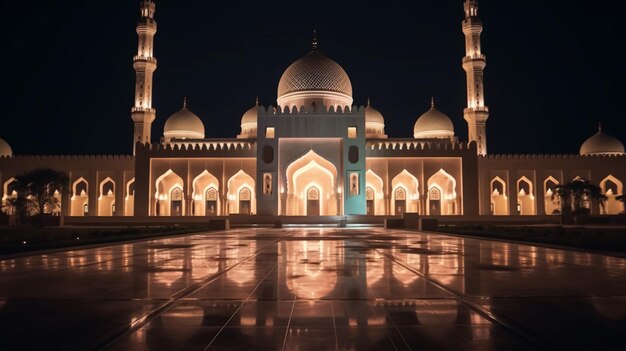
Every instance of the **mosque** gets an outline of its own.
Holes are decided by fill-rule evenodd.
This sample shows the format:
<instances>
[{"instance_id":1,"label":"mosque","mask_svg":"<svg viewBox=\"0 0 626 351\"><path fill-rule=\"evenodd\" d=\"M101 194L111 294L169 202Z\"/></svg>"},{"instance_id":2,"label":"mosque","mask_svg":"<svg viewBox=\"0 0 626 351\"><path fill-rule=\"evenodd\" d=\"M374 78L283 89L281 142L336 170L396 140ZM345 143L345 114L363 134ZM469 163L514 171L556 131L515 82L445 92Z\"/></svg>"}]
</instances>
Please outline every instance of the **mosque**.
<instances>
[{"instance_id":1,"label":"mosque","mask_svg":"<svg viewBox=\"0 0 626 351\"><path fill-rule=\"evenodd\" d=\"M241 116L241 132L234 138L206 139L203 121L189 109L185 100L180 110L168 118L158 142L152 137L152 125L157 115L152 99L153 75L157 67L154 51L156 28L154 0L142 0L140 19L137 26L138 50L132 64L136 72L135 101L130 113L134 124L133 155L100 156L82 155L36 156L16 155L6 142L0 138L0 195L5 213L12 213L8 199L16 196L13 183L16 175L37 167L48 167L67 172L70 178L70 192L59 196L60 207L49 211L71 217L204 217L236 215L311 216L364 215L391 216L414 212L429 216L542 216L554 214L560 205L552 198L556 186L581 177L599 185L608 198L604 206L588 203L592 214L617 214L624 211L624 204L614 198L623 193L623 182L626 178L626 154L622 143L601 129L582 144L578 155L496 155L488 153L487 123L489 111L484 98L483 72L486 66L486 57L481 50L482 24L477 0L465 0L462 30L465 36L466 54L461 63L467 78L467 108L462 112L469 128L466 141L457 134L449 117L438 110L435 103L414 122L412 140L386 136L384 115L371 105L357 107L353 102L351 81L343 67L319 51L314 38L310 52L287 67L278 83L276 106L253 106Z\"/></svg>"}]
</instances>

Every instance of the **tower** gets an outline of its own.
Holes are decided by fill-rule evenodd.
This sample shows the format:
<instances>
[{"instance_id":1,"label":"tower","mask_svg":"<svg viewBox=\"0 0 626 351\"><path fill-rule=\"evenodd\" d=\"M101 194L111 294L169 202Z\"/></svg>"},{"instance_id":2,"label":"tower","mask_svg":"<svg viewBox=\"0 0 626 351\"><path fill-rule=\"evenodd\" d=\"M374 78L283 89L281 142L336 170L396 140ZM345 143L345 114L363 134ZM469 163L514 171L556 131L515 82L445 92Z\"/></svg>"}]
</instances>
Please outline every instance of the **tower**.
<instances>
[{"instance_id":1,"label":"tower","mask_svg":"<svg viewBox=\"0 0 626 351\"><path fill-rule=\"evenodd\" d=\"M136 73L135 96L135 101L134 106L131 110L131 117L134 123L133 155L135 152L135 147L137 142L145 143L151 141L151 126L156 116L156 110L152 108L152 96L153 74L157 67L157 60L153 57L154 41L154 37L157 31L157 25L154 19L155 9L155 3L151 0L142 0L141 7L141 16L138 23L136 31L139 37L137 54L133 59L133 66Z\"/></svg>"},{"instance_id":2,"label":"tower","mask_svg":"<svg viewBox=\"0 0 626 351\"><path fill-rule=\"evenodd\" d=\"M486 58L481 51L481 34L483 30L483 26L478 14L479 5L477 0L465 0L464 6L465 12L465 17L462 24L462 29L465 36L466 50L466 55L462 60L462 64L463 68L466 72L467 82L467 107L464 111L464 119L468 122L469 141L476 141L478 154L483 155L487 155L486 122L489 116L489 112L484 100L484 70L486 66Z\"/></svg>"}]
</instances>

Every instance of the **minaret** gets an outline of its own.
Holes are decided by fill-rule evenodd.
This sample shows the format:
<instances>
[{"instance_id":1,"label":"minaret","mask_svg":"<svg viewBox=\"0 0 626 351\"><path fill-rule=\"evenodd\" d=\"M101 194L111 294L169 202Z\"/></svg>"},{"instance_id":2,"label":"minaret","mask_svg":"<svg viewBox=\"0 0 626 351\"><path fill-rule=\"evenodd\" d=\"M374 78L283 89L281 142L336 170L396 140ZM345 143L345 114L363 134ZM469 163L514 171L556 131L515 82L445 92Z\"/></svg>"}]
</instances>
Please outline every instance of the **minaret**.
<instances>
[{"instance_id":1,"label":"minaret","mask_svg":"<svg viewBox=\"0 0 626 351\"><path fill-rule=\"evenodd\" d=\"M136 29L139 39L137 55L133 58L133 67L136 72L135 101L134 107L130 110L134 126L133 153L135 155L135 147L137 142L146 143L151 142L151 126L156 116L156 110L152 108L152 96L153 74L157 67L157 60L153 57L154 41L154 37L157 31L157 25L154 19L155 9L155 3L151 0L142 0L141 5L141 15Z\"/></svg>"},{"instance_id":2,"label":"minaret","mask_svg":"<svg viewBox=\"0 0 626 351\"><path fill-rule=\"evenodd\" d=\"M464 117L468 124L469 136L469 141L475 141L477 144L477 150L479 155L487 155L486 122L489 116L488 108L485 104L484 93L484 81L483 77L486 64L486 58L481 51L481 35L483 28L482 23L478 16L478 0L465 0L464 6L465 12L465 16L462 27L465 37L466 47L466 55L463 59L463 68L466 72L467 82L467 101L468 105L464 112Z\"/></svg>"}]
</instances>

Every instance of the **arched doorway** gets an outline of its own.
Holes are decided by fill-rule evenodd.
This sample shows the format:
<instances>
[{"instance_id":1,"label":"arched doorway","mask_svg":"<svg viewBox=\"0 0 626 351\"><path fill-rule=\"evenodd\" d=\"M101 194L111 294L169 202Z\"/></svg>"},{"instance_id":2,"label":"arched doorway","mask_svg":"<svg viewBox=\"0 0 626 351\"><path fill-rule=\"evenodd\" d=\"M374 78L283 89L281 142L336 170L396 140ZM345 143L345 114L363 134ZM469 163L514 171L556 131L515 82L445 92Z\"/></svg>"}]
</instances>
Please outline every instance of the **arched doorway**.
<instances>
[{"instance_id":1,"label":"arched doorway","mask_svg":"<svg viewBox=\"0 0 626 351\"><path fill-rule=\"evenodd\" d=\"M155 184L156 186L154 214L158 216L184 216L186 212L184 190L184 180L170 169L157 179ZM175 195L177 199L173 199ZM176 208L172 207L176 204Z\"/></svg>"},{"instance_id":2,"label":"arched doorway","mask_svg":"<svg viewBox=\"0 0 626 351\"><path fill-rule=\"evenodd\" d=\"M402 213L409 212L420 213L419 196L419 183L416 177L405 169L393 178L391 183L393 191L392 196L393 194L394 211L396 215L402 214L398 210L400 205L399 201L404 201L402 208ZM404 199L400 200L395 196L398 188L402 188L404 192Z\"/></svg>"},{"instance_id":3,"label":"arched doorway","mask_svg":"<svg viewBox=\"0 0 626 351\"><path fill-rule=\"evenodd\" d=\"M320 216L320 191L316 186L311 186L307 191L307 195L306 216Z\"/></svg>"},{"instance_id":4,"label":"arched doorway","mask_svg":"<svg viewBox=\"0 0 626 351\"><path fill-rule=\"evenodd\" d=\"M367 190L366 191L366 200L371 201L371 207L369 202L367 206L369 215L385 215L387 210L386 209L383 187L383 182L382 178L375 173L371 169L366 172L366 189L369 188L372 194L368 195ZM367 198L367 196L370 196L371 198ZM371 208L371 213L369 212Z\"/></svg>"},{"instance_id":5,"label":"arched doorway","mask_svg":"<svg viewBox=\"0 0 626 351\"><path fill-rule=\"evenodd\" d=\"M205 196L205 215L208 216L217 216L218 214L218 191L215 187L211 187L207 189Z\"/></svg>"},{"instance_id":6,"label":"arched doorway","mask_svg":"<svg viewBox=\"0 0 626 351\"><path fill-rule=\"evenodd\" d=\"M372 187L367 186L366 189L365 193L366 197L366 214L369 215L375 215L376 211L375 204L375 193Z\"/></svg>"},{"instance_id":7,"label":"arched doorway","mask_svg":"<svg viewBox=\"0 0 626 351\"><path fill-rule=\"evenodd\" d=\"M623 186L622 182L613 176L610 175L600 182L600 187L603 193L607 198L603 206L600 207L602 214L612 215L617 214L624 212L624 203L620 201L616 200L616 197L623 194Z\"/></svg>"},{"instance_id":8,"label":"arched doorway","mask_svg":"<svg viewBox=\"0 0 626 351\"><path fill-rule=\"evenodd\" d=\"M429 191L429 214L432 216L437 216L441 215L441 191L440 189L436 187L432 187Z\"/></svg>"},{"instance_id":9,"label":"arched doorway","mask_svg":"<svg viewBox=\"0 0 626 351\"><path fill-rule=\"evenodd\" d=\"M15 190L16 182L16 178L11 178L5 182L3 187L2 208L3 213L11 215L15 214L15 208L12 201L17 198L17 191Z\"/></svg>"},{"instance_id":10,"label":"arched doorway","mask_svg":"<svg viewBox=\"0 0 626 351\"><path fill-rule=\"evenodd\" d=\"M220 203L219 198L219 183L217 177L205 170L192 181L193 188L193 193L192 197L194 210L192 215L196 216L217 216L220 212L219 207ZM209 201L209 194L211 199ZM213 189L210 192L209 189Z\"/></svg>"},{"instance_id":11,"label":"arched doorway","mask_svg":"<svg viewBox=\"0 0 626 351\"><path fill-rule=\"evenodd\" d=\"M228 202L227 204L226 213L238 214L251 214L255 212L256 208L256 203L254 190L255 184L255 180L242 170L240 170L228 180L227 185L228 192L227 195Z\"/></svg>"},{"instance_id":12,"label":"arched doorway","mask_svg":"<svg viewBox=\"0 0 626 351\"><path fill-rule=\"evenodd\" d=\"M554 214L558 214L560 210L560 203L557 197L554 196L556 189L560 184L558 180L551 176L549 176L544 182L544 187L545 191L544 198L545 214L550 215Z\"/></svg>"},{"instance_id":13,"label":"arched doorway","mask_svg":"<svg viewBox=\"0 0 626 351\"><path fill-rule=\"evenodd\" d=\"M533 184L527 177L522 177L518 180L517 185L518 194L517 197L517 209L518 215L536 215L535 206L535 198L533 194Z\"/></svg>"},{"instance_id":14,"label":"arched doorway","mask_svg":"<svg viewBox=\"0 0 626 351\"><path fill-rule=\"evenodd\" d=\"M491 182L491 187L490 185L491 192L491 196L490 211L492 215L508 215L509 211L508 204L508 199L506 193L506 185L503 179L499 177L495 177Z\"/></svg>"},{"instance_id":15,"label":"arched doorway","mask_svg":"<svg viewBox=\"0 0 626 351\"><path fill-rule=\"evenodd\" d=\"M85 179L81 177L73 183L72 190L70 216L86 216L89 212L88 182Z\"/></svg>"},{"instance_id":16,"label":"arched doorway","mask_svg":"<svg viewBox=\"0 0 626 351\"><path fill-rule=\"evenodd\" d=\"M251 214L251 204L252 197L251 195L252 193L250 189L246 187L243 187L239 192L239 214L244 214L248 215Z\"/></svg>"},{"instance_id":17,"label":"arched doorway","mask_svg":"<svg viewBox=\"0 0 626 351\"><path fill-rule=\"evenodd\" d=\"M312 213L317 213L317 215L338 215L341 211L341 188L337 183L337 169L332 163L311 150L304 155L293 161L286 169L287 189L287 198L285 214L298 216L307 215L314 215ZM311 187L317 188L318 194L318 210L312 212L308 211L308 197ZM336 193L336 187L339 188Z\"/></svg>"},{"instance_id":18,"label":"arched doorway","mask_svg":"<svg viewBox=\"0 0 626 351\"><path fill-rule=\"evenodd\" d=\"M113 216L114 212L115 200L115 182L109 177L108 177L100 183L100 194L98 200L98 216Z\"/></svg>"},{"instance_id":19,"label":"arched doorway","mask_svg":"<svg viewBox=\"0 0 626 351\"><path fill-rule=\"evenodd\" d=\"M183 216L183 202L184 200L183 189L179 187L176 187L171 190L170 201L170 216Z\"/></svg>"},{"instance_id":20,"label":"arched doorway","mask_svg":"<svg viewBox=\"0 0 626 351\"><path fill-rule=\"evenodd\" d=\"M394 194L394 210L396 215L401 215L406 212L406 191L403 187L399 187L395 189Z\"/></svg>"},{"instance_id":21,"label":"arched doorway","mask_svg":"<svg viewBox=\"0 0 626 351\"><path fill-rule=\"evenodd\" d=\"M428 201L428 213L431 215L436 215L433 211L433 204L436 205L435 211L438 211L439 215L455 215L462 214L460 207L460 200L457 195L456 190L456 179L449 174L445 170L441 169L430 177L427 183L429 196ZM437 200L430 197L436 195L440 196ZM438 191L432 192L435 187Z\"/></svg>"},{"instance_id":22,"label":"arched doorway","mask_svg":"<svg viewBox=\"0 0 626 351\"><path fill-rule=\"evenodd\" d=\"M124 215L127 216L133 216L134 214L134 206L135 184L135 178L132 178L126 185L126 191L125 202Z\"/></svg>"}]
</instances>

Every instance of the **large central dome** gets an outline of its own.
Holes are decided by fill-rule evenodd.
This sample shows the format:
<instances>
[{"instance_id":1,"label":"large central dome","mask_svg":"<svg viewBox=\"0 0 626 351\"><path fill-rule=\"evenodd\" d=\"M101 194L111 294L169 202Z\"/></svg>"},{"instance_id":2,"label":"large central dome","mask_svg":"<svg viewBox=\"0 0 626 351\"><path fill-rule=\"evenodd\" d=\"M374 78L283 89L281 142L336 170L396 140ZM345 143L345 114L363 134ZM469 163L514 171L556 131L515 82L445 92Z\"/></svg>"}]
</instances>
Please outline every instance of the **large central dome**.
<instances>
[{"instance_id":1,"label":"large central dome","mask_svg":"<svg viewBox=\"0 0 626 351\"><path fill-rule=\"evenodd\" d=\"M352 85L346 72L339 64L319 52L314 44L314 48L310 53L291 64L282 75L278 87L278 105L282 107L316 107L323 105L327 107L348 107L352 105Z\"/></svg>"}]
</instances>

